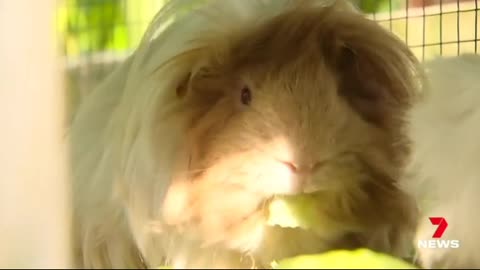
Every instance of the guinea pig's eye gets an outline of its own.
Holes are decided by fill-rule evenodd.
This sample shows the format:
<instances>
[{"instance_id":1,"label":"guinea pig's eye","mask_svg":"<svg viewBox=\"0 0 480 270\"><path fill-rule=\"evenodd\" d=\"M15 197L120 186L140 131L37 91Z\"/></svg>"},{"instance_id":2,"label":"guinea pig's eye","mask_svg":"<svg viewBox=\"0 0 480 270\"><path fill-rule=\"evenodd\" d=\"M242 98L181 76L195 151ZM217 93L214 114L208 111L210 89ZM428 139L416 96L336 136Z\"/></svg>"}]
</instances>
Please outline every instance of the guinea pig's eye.
<instances>
[{"instance_id":1,"label":"guinea pig's eye","mask_svg":"<svg viewBox=\"0 0 480 270\"><path fill-rule=\"evenodd\" d=\"M248 86L244 86L241 91L241 102L245 105L249 105L251 101L252 97L251 96L251 92Z\"/></svg>"}]
</instances>

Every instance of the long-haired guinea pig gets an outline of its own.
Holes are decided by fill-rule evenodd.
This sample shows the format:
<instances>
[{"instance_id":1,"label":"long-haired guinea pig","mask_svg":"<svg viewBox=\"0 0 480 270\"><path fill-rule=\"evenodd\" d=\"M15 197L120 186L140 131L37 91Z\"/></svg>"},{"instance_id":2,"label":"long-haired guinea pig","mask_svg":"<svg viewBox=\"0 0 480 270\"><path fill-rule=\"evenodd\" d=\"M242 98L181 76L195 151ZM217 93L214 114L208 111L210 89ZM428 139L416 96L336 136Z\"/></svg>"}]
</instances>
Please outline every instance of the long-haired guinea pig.
<instances>
[{"instance_id":1,"label":"long-haired guinea pig","mask_svg":"<svg viewBox=\"0 0 480 270\"><path fill-rule=\"evenodd\" d=\"M407 256L413 236L417 211L414 201L400 188L398 180L408 152L408 141L404 134L404 116L419 88L417 60L402 42L374 22L363 17L346 1L251 0L222 0L202 2L175 0L166 5L155 18L139 48L101 85L84 100L71 127L75 214L75 238L79 264L83 267L133 268L165 265L177 268L193 267L222 268L268 267L273 260L295 255L364 247L401 257ZM297 194L319 192L318 213L323 226L314 232L266 225L266 206L274 195Z\"/></svg>"},{"instance_id":2,"label":"long-haired guinea pig","mask_svg":"<svg viewBox=\"0 0 480 270\"><path fill-rule=\"evenodd\" d=\"M417 100L408 113L407 133L411 140L411 158L406 168L408 178L402 182L417 198L421 211L418 230L414 242L417 247L417 256L420 263L424 268L480 269L480 259L479 252L480 242L478 206L480 205L480 124L480 55L462 55L458 57L441 57L425 64L428 85L422 92L422 97ZM441 238L432 238L440 224L432 224L430 217L444 218L443 224L447 226ZM425 244L431 240L434 244ZM456 245L454 241L459 241Z\"/></svg>"}]
</instances>

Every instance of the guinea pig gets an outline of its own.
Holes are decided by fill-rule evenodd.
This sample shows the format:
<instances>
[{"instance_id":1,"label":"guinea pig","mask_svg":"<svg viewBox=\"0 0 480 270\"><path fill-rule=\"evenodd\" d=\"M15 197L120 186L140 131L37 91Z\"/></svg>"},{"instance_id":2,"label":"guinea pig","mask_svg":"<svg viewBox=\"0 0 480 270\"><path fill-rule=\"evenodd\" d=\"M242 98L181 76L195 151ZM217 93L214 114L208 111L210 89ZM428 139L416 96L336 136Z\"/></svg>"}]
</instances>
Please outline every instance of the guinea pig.
<instances>
[{"instance_id":1,"label":"guinea pig","mask_svg":"<svg viewBox=\"0 0 480 270\"><path fill-rule=\"evenodd\" d=\"M407 133L411 143L411 156L406 167L406 178L402 182L419 203L421 213L415 239L419 264L425 268L442 269L480 269L480 257L478 253L480 238L478 230L479 216L475 214L480 203L480 170L478 166L480 159L480 106L480 55L465 54L457 57L440 57L424 64L428 80L420 98L418 98L407 114ZM430 217L444 218L444 231L440 238L433 237L440 224L432 224ZM425 244L426 241L432 241L437 247ZM453 243L458 240L458 245Z\"/></svg>"},{"instance_id":2,"label":"guinea pig","mask_svg":"<svg viewBox=\"0 0 480 270\"><path fill-rule=\"evenodd\" d=\"M410 150L405 131L405 115L421 88L419 63L406 45L376 23L364 17L345 1L253 0L211 0L197 6L195 1L170 1L158 14L137 50L81 103L70 129L74 203L74 237L78 266L89 268L139 268L165 265L176 268L269 268L272 261L301 254L318 253L334 249L368 248L402 258L408 256L416 224L417 208L414 200L400 185L402 170ZM318 192L318 215L323 225L314 231L266 226L266 205L276 195L290 195Z\"/></svg>"}]
</instances>

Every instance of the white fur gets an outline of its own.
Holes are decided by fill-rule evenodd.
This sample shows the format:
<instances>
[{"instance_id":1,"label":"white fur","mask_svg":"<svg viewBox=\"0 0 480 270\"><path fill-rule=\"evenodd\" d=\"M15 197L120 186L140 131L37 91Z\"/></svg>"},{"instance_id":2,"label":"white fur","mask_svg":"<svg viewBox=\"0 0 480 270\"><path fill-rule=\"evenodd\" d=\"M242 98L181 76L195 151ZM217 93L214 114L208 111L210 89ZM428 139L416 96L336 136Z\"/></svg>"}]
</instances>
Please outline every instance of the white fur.
<instances>
[{"instance_id":1,"label":"white fur","mask_svg":"<svg viewBox=\"0 0 480 270\"><path fill-rule=\"evenodd\" d=\"M480 55L464 55L459 57L438 58L425 64L428 79L430 86L426 88L422 98L411 111L409 117L409 133L413 143L412 147L413 153L409 168L410 190L416 194L422 208L422 214L416 239L431 239L436 227L431 224L428 218L434 216L445 217L449 225L442 239L457 239L461 241L461 247L457 249L418 249L418 256L424 267L480 267L480 257L478 251L480 240L478 208L480 203Z\"/></svg>"}]
</instances>

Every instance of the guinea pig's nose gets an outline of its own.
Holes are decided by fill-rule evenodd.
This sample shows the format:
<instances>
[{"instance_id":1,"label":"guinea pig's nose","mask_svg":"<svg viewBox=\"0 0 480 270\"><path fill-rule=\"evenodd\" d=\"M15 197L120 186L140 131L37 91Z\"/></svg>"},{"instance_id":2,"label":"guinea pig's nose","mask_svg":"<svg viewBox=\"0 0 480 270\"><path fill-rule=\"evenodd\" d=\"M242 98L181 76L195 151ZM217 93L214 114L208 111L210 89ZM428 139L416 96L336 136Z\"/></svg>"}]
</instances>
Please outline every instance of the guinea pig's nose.
<instances>
[{"instance_id":1,"label":"guinea pig's nose","mask_svg":"<svg viewBox=\"0 0 480 270\"><path fill-rule=\"evenodd\" d=\"M311 165L305 164L301 164L290 161L280 161L289 168L292 173L301 174L314 172L321 164L320 162L316 162L309 164Z\"/></svg>"},{"instance_id":2,"label":"guinea pig's nose","mask_svg":"<svg viewBox=\"0 0 480 270\"><path fill-rule=\"evenodd\" d=\"M298 168L296 164L292 162L286 161L281 161L283 164L287 166L290 170L291 171L295 173L298 171Z\"/></svg>"}]
</instances>

